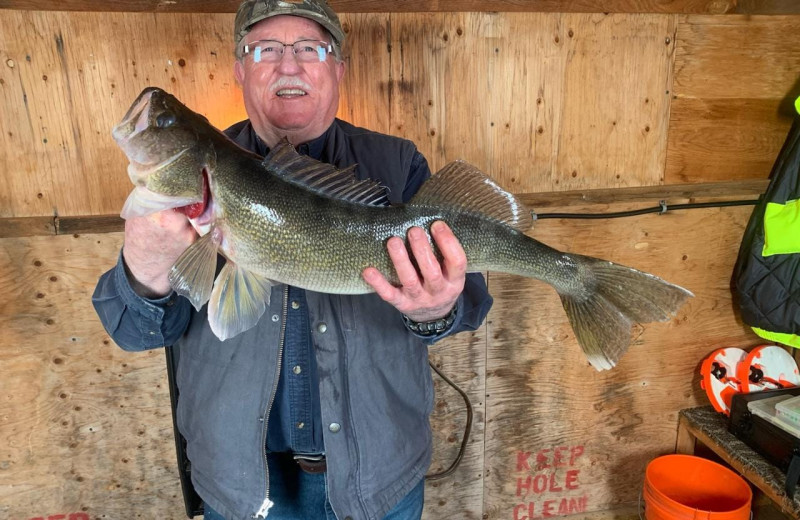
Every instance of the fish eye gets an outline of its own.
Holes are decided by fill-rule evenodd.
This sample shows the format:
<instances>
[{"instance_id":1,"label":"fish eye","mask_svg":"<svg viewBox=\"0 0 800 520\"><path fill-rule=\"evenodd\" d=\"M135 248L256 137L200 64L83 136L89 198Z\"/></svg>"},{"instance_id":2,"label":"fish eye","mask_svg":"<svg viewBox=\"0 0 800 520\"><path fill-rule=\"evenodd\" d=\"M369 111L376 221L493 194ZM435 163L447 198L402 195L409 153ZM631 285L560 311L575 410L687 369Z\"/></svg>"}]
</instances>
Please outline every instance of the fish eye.
<instances>
[{"instance_id":1,"label":"fish eye","mask_svg":"<svg viewBox=\"0 0 800 520\"><path fill-rule=\"evenodd\" d=\"M156 123L157 127L162 128L167 128L173 125L176 121L176 117L173 113L169 112L159 114L156 118Z\"/></svg>"}]
</instances>

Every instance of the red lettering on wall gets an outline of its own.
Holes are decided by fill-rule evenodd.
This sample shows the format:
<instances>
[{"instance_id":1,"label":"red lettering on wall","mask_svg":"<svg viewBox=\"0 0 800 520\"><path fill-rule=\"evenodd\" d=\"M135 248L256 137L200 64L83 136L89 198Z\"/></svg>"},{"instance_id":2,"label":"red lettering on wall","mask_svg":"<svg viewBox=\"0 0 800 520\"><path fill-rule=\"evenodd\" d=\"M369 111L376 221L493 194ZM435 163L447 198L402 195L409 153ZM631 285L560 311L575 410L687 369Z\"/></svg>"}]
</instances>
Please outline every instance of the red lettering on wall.
<instances>
[{"instance_id":1,"label":"red lettering on wall","mask_svg":"<svg viewBox=\"0 0 800 520\"><path fill-rule=\"evenodd\" d=\"M516 496L521 497L525 497L530 493L541 494L547 492L561 492L567 490L574 490L580 487L578 481L580 470L568 470L565 474L563 487L558 473L541 473L534 476L529 475L525 477L517 477L516 490Z\"/></svg>"},{"instance_id":2,"label":"red lettering on wall","mask_svg":"<svg viewBox=\"0 0 800 520\"><path fill-rule=\"evenodd\" d=\"M564 515L568 514L569 510L568 508L569 502L568 498L563 498L560 503L559 505L558 512L559 515Z\"/></svg>"},{"instance_id":3,"label":"red lettering on wall","mask_svg":"<svg viewBox=\"0 0 800 520\"><path fill-rule=\"evenodd\" d=\"M554 449L553 462L553 466L557 468L562 467L567 465L566 461L562 457L562 451L566 452L570 449L566 447L558 447Z\"/></svg>"},{"instance_id":4,"label":"red lettering on wall","mask_svg":"<svg viewBox=\"0 0 800 520\"><path fill-rule=\"evenodd\" d=\"M548 462L549 462L549 457L548 453L552 450L548 449L544 449L537 453L536 459L537 461L536 470L539 471L544 469L548 469L551 467Z\"/></svg>"},{"instance_id":5,"label":"red lettering on wall","mask_svg":"<svg viewBox=\"0 0 800 520\"><path fill-rule=\"evenodd\" d=\"M534 471L539 471L548 469L566 467L575 465L576 461L584 452L584 446L579 445L575 446L562 446L551 449L552 448L543 449L537 452L535 456L536 463ZM516 471L524 471L532 469L530 463L531 452L519 451L517 454Z\"/></svg>"},{"instance_id":6,"label":"red lettering on wall","mask_svg":"<svg viewBox=\"0 0 800 520\"><path fill-rule=\"evenodd\" d=\"M527 459L531 456L531 452L517 452L517 471L525 471L531 469Z\"/></svg>"},{"instance_id":7,"label":"red lettering on wall","mask_svg":"<svg viewBox=\"0 0 800 520\"><path fill-rule=\"evenodd\" d=\"M587 496L575 498L566 498L547 500L539 504L532 502L518 504L513 507L513 520L540 520L548 518L586 512L587 500ZM540 511L537 516L537 510Z\"/></svg>"},{"instance_id":8,"label":"red lettering on wall","mask_svg":"<svg viewBox=\"0 0 800 520\"><path fill-rule=\"evenodd\" d=\"M582 513L586 511L587 499L588 497L584 496L577 499L570 499L569 508L569 514L576 513Z\"/></svg>"},{"instance_id":9,"label":"red lettering on wall","mask_svg":"<svg viewBox=\"0 0 800 520\"><path fill-rule=\"evenodd\" d=\"M517 489L516 496L524 496L528 494L531 490L532 477L529 474L524 481L521 477L517 477Z\"/></svg>"},{"instance_id":10,"label":"red lettering on wall","mask_svg":"<svg viewBox=\"0 0 800 520\"><path fill-rule=\"evenodd\" d=\"M549 500L544 502L542 509L542 517L544 518L548 518L554 516L553 507L554 500Z\"/></svg>"},{"instance_id":11,"label":"red lettering on wall","mask_svg":"<svg viewBox=\"0 0 800 520\"><path fill-rule=\"evenodd\" d=\"M533 483L533 489L535 493L541 493L547 490L547 486L548 480L546 474L540 474L535 476Z\"/></svg>"},{"instance_id":12,"label":"red lettering on wall","mask_svg":"<svg viewBox=\"0 0 800 520\"><path fill-rule=\"evenodd\" d=\"M578 480L579 470L567 470L565 480L565 485L568 490L578 489L579 485L577 481Z\"/></svg>"},{"instance_id":13,"label":"red lettering on wall","mask_svg":"<svg viewBox=\"0 0 800 520\"><path fill-rule=\"evenodd\" d=\"M513 508L513 520L539 520L585 512L587 508L587 497L570 497L568 493L580 488L580 469L575 467L579 458L586 452L583 445L568 445L541 449L537 451L516 451L516 472L529 472L516 478L516 496L523 498L533 495L540 500L515 504Z\"/></svg>"},{"instance_id":14,"label":"red lettering on wall","mask_svg":"<svg viewBox=\"0 0 800 520\"><path fill-rule=\"evenodd\" d=\"M76 512L78 513L62 514L53 514L46 517L33 517L28 520L91 520L88 514L84 512Z\"/></svg>"},{"instance_id":15,"label":"red lettering on wall","mask_svg":"<svg viewBox=\"0 0 800 520\"><path fill-rule=\"evenodd\" d=\"M570 462L569 465L572 466L575 464L575 460L584 453L584 446L581 445L572 447L571 452Z\"/></svg>"}]
</instances>

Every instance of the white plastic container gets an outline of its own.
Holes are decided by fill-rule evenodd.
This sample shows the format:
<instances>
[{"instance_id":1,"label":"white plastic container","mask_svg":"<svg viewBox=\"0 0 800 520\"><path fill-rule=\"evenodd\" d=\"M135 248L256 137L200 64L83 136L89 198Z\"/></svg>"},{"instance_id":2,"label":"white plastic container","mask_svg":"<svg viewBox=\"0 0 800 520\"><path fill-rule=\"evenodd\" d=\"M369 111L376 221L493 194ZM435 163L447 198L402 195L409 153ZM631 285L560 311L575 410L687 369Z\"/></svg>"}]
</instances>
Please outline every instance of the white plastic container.
<instances>
[{"instance_id":1,"label":"white plastic container","mask_svg":"<svg viewBox=\"0 0 800 520\"><path fill-rule=\"evenodd\" d=\"M800 427L800 396L796 396L775 404L776 413L779 418L796 426Z\"/></svg>"}]
</instances>

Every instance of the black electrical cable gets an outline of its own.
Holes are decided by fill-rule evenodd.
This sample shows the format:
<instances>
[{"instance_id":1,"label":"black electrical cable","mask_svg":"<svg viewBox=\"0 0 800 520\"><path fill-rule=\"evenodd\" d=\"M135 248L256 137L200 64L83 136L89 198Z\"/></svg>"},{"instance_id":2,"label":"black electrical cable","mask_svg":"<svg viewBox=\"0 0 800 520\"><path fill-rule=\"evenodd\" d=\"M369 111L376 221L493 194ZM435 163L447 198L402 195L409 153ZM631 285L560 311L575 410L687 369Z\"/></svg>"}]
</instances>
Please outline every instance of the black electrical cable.
<instances>
[{"instance_id":1,"label":"black electrical cable","mask_svg":"<svg viewBox=\"0 0 800 520\"><path fill-rule=\"evenodd\" d=\"M456 390L461 396L466 404L467 414L464 436L461 443L458 454L452 464L445 470L439 473L429 474L425 476L426 480L436 480L444 478L453 473L463 458L471 430L473 415L473 411L471 403L466 393L462 390L452 381L441 372L434 364L429 362L431 367L442 379Z\"/></svg>"},{"instance_id":2,"label":"black electrical cable","mask_svg":"<svg viewBox=\"0 0 800 520\"><path fill-rule=\"evenodd\" d=\"M661 201L659 206L634 210L618 212L602 213L533 213L534 220L549 219L557 218L562 219L602 219L627 217L653 213L663 214L669 211L681 209L691 209L717 207L723 207L753 205L757 204L759 200L740 200L736 201L728 201L667 205L665 201Z\"/></svg>"}]
</instances>

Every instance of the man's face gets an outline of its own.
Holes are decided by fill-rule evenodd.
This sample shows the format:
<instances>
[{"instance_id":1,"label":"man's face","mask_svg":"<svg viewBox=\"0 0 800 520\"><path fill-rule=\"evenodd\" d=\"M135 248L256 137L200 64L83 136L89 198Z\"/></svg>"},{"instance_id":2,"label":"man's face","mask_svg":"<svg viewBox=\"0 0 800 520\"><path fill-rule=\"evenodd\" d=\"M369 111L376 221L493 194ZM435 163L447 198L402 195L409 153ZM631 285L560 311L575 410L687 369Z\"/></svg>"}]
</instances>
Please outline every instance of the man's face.
<instances>
[{"instance_id":1,"label":"man's face","mask_svg":"<svg viewBox=\"0 0 800 520\"><path fill-rule=\"evenodd\" d=\"M246 55L242 61L235 62L235 75L243 89L245 107L257 133L272 147L285 135L295 145L312 140L320 135L330 126L338 109L339 93L339 84L344 73L344 64L337 61L331 52L323 62L298 63L290 47L286 47L280 62L270 63L263 61L256 63L252 55ZM317 23L302 17L281 15L266 19L256 24L244 38L243 44L260 40L274 40L286 43L309 39L330 42L331 38Z\"/></svg>"}]
</instances>

